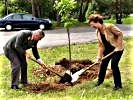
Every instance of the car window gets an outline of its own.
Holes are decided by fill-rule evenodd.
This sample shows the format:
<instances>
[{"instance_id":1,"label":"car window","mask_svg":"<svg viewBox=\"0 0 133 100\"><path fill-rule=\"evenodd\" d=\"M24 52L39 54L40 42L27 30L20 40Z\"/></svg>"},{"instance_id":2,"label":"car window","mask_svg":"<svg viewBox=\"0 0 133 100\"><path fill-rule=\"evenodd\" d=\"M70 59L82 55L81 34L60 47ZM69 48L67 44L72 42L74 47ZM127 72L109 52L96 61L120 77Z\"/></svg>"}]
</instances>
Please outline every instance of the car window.
<instances>
[{"instance_id":1,"label":"car window","mask_svg":"<svg viewBox=\"0 0 133 100\"><path fill-rule=\"evenodd\" d=\"M13 15L12 19L17 20L22 20L22 19L21 15L15 14L17 15Z\"/></svg>"},{"instance_id":2,"label":"car window","mask_svg":"<svg viewBox=\"0 0 133 100\"><path fill-rule=\"evenodd\" d=\"M32 15L27 14L25 15L23 15L23 20L31 20L35 17L30 16Z\"/></svg>"},{"instance_id":3,"label":"car window","mask_svg":"<svg viewBox=\"0 0 133 100\"><path fill-rule=\"evenodd\" d=\"M10 14L8 15L3 18L4 20L8 20L12 19L13 15Z\"/></svg>"}]
</instances>

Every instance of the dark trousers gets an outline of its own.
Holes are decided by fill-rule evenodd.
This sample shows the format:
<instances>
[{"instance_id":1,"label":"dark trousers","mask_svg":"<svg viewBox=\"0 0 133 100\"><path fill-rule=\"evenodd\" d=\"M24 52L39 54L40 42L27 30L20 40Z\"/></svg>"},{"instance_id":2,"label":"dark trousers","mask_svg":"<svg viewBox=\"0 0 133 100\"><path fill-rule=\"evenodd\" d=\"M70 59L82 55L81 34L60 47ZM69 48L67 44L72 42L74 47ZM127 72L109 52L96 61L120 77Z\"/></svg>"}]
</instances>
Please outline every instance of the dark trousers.
<instances>
[{"instance_id":1,"label":"dark trousers","mask_svg":"<svg viewBox=\"0 0 133 100\"><path fill-rule=\"evenodd\" d=\"M11 81L12 79L11 85L18 85L19 81L20 72L21 70L21 82L23 83L27 83L27 66L26 57L24 54L23 59L20 59L16 51L12 49L9 49L5 48L4 51L6 57L10 60L12 72L11 70Z\"/></svg>"},{"instance_id":2,"label":"dark trousers","mask_svg":"<svg viewBox=\"0 0 133 100\"><path fill-rule=\"evenodd\" d=\"M121 78L120 72L119 69L118 64L123 53L123 51L118 51L114 53L114 54L107 58L103 60L100 66L100 69L98 77L98 81L100 84L103 83L105 76L107 67L110 60L111 60L111 68L113 73L114 83L116 87L118 87L116 86L122 87ZM104 55L104 56L108 54L109 53L111 52L106 52L105 50Z\"/></svg>"}]
</instances>

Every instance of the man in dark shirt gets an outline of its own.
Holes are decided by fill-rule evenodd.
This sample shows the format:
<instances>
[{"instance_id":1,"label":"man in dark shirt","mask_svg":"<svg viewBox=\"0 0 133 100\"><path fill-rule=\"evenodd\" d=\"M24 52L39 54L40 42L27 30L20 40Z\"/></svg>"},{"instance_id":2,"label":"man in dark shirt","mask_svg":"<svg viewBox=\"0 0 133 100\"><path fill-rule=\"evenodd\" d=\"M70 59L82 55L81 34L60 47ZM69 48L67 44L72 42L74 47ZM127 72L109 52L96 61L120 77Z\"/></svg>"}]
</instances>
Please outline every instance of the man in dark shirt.
<instances>
[{"instance_id":1,"label":"man in dark shirt","mask_svg":"<svg viewBox=\"0 0 133 100\"><path fill-rule=\"evenodd\" d=\"M25 85L28 84L27 73L27 69L26 54L26 50L32 48L32 50L33 54L37 61L41 64L43 64L43 62L40 57L37 49L37 45L38 41L42 39L45 35L43 31L39 29L40 30L31 31L27 30L19 31L17 35L12 38L7 42L3 48L4 48L4 53L6 57L10 60L12 72L11 70L11 80L12 78L11 87L13 89L19 89L18 85L19 83L19 74L21 71L21 80L20 82Z\"/></svg>"}]
</instances>

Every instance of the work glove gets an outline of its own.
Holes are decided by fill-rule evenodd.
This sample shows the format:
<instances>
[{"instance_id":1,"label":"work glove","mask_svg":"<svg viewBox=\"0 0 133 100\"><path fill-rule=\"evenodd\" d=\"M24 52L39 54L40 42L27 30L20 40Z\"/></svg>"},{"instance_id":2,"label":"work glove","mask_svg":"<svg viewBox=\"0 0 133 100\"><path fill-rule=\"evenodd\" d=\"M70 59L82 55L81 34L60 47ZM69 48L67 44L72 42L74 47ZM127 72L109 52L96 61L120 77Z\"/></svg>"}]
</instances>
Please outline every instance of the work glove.
<instances>
[{"instance_id":1,"label":"work glove","mask_svg":"<svg viewBox=\"0 0 133 100\"><path fill-rule=\"evenodd\" d=\"M40 57L38 60L37 58L37 62L41 64L42 66L44 63Z\"/></svg>"}]
</instances>

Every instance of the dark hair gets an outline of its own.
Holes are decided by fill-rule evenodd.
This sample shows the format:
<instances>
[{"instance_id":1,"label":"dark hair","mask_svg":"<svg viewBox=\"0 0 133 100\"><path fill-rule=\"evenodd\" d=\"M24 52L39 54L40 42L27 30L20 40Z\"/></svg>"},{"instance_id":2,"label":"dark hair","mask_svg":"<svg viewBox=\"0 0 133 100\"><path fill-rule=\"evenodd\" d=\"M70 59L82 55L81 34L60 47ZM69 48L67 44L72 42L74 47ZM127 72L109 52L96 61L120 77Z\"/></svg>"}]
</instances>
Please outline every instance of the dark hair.
<instances>
[{"instance_id":1,"label":"dark hair","mask_svg":"<svg viewBox=\"0 0 133 100\"><path fill-rule=\"evenodd\" d=\"M89 25L91 21L92 22L93 20L93 22L103 24L103 16L102 16L98 14L94 14L90 16L89 19Z\"/></svg>"}]
</instances>

